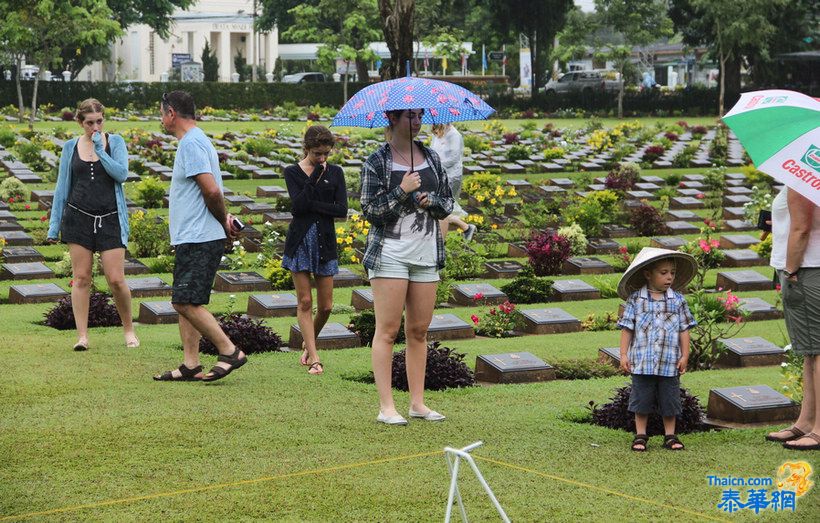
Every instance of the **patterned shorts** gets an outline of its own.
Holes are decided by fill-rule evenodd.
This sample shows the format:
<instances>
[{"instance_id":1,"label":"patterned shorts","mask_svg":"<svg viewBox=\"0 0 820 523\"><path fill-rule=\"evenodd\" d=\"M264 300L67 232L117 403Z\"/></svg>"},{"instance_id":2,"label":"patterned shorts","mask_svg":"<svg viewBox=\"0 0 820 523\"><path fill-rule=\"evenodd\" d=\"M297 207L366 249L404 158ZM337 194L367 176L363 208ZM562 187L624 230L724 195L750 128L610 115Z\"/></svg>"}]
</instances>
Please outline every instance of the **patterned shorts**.
<instances>
[{"instance_id":1,"label":"patterned shorts","mask_svg":"<svg viewBox=\"0 0 820 523\"><path fill-rule=\"evenodd\" d=\"M225 240L217 240L209 242L180 244L175 247L175 261L173 285L172 303L200 305L209 304L211 291L216 273L224 253Z\"/></svg>"}]
</instances>

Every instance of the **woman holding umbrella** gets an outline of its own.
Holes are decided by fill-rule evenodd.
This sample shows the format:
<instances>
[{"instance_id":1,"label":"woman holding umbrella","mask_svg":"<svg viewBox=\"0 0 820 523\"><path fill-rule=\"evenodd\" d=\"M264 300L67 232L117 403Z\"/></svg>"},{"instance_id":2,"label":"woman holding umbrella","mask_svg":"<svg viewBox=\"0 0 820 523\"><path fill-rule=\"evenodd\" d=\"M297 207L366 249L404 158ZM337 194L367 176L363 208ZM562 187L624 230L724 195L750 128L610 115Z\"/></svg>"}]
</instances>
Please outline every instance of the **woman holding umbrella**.
<instances>
[{"instance_id":1,"label":"woman holding umbrella","mask_svg":"<svg viewBox=\"0 0 820 523\"><path fill-rule=\"evenodd\" d=\"M453 211L453 201L447 176L436 153L413 139L419 132L424 109L387 110L387 142L368 158L361 170L361 201L363 213L371 224L363 262L367 269L373 292L376 328L373 340L372 361L380 405L377 421L392 425L407 425L407 420L397 412L392 395L392 359L393 345L401 324L402 310L406 311L405 332L407 343L407 376L410 392L409 417L441 422L445 417L427 407L423 399L427 354L427 330L432 319L440 270L444 267L445 251L439 223Z\"/></svg>"}]
</instances>

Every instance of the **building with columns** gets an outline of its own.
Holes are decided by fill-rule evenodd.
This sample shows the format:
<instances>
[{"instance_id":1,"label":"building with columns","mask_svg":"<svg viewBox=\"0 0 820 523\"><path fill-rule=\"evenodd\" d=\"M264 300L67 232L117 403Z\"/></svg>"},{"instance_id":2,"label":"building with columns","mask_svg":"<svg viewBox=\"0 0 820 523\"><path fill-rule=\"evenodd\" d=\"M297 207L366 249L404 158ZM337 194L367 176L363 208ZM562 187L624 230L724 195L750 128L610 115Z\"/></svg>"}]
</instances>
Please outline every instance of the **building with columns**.
<instances>
[{"instance_id":1,"label":"building with columns","mask_svg":"<svg viewBox=\"0 0 820 523\"><path fill-rule=\"evenodd\" d=\"M161 39L148 25L135 25L127 28L122 38L111 46L111 59L107 62L96 62L79 73L78 79L94 81L127 81L154 82L166 79L175 63L188 61L201 62L202 51L207 41L219 61L219 81L229 82L235 72L234 59L239 51L249 64L257 63L257 73L261 79L273 69L278 53L278 32L276 28L268 33L253 33L253 0L200 0L187 11L177 10L172 16L171 36L166 40Z\"/></svg>"}]
</instances>

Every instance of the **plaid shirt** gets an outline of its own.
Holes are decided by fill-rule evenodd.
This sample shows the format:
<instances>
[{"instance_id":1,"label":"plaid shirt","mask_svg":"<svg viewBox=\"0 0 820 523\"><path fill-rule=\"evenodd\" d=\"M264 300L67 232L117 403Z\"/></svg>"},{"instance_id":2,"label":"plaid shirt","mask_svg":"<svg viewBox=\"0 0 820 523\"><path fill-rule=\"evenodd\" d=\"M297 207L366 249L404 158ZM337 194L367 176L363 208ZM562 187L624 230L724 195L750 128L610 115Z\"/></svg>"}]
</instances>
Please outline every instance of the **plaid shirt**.
<instances>
[{"instance_id":1,"label":"plaid shirt","mask_svg":"<svg viewBox=\"0 0 820 523\"><path fill-rule=\"evenodd\" d=\"M626 303L624 313L618 324L619 328L633 331L633 337L628 352L628 357L634 374L665 376L678 376L677 363L681 355L679 340L680 333L689 329L697 324L683 296L669 288L663 300L650 299L648 288L644 286L630 296Z\"/></svg>"},{"instance_id":2,"label":"plaid shirt","mask_svg":"<svg viewBox=\"0 0 820 523\"><path fill-rule=\"evenodd\" d=\"M409 196L399 186L389 189L393 162L389 144L385 144L367 158L361 169L361 205L364 216L370 223L363 263L366 268L375 270L380 267L385 227L394 223L400 218L402 204ZM429 194L430 205L427 210L435 220L436 256L436 266L439 271L445 266L445 247L440 231L438 221L447 217L452 211L454 202L446 173L442 167L439 156L433 151L417 141L416 143L423 152L426 160L439 179L438 191Z\"/></svg>"}]
</instances>

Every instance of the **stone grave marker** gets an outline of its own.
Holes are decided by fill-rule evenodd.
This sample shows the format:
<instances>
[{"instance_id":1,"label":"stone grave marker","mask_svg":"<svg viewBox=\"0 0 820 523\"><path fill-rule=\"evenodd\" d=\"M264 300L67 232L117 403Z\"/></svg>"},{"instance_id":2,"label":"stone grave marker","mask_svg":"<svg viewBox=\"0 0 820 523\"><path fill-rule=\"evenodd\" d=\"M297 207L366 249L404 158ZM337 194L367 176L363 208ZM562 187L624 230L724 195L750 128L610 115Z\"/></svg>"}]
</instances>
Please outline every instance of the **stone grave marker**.
<instances>
[{"instance_id":1,"label":"stone grave marker","mask_svg":"<svg viewBox=\"0 0 820 523\"><path fill-rule=\"evenodd\" d=\"M526 168L524 166L514 163L504 163L500 166L503 173L512 174L522 174L526 172Z\"/></svg>"},{"instance_id":2,"label":"stone grave marker","mask_svg":"<svg viewBox=\"0 0 820 523\"><path fill-rule=\"evenodd\" d=\"M650 246L660 248L672 250L678 250L682 246L686 244L687 242L681 238L677 237L653 237L650 241Z\"/></svg>"},{"instance_id":3,"label":"stone grave marker","mask_svg":"<svg viewBox=\"0 0 820 523\"><path fill-rule=\"evenodd\" d=\"M742 207L723 207L723 219L727 220L732 219L745 219L745 209Z\"/></svg>"},{"instance_id":4,"label":"stone grave marker","mask_svg":"<svg viewBox=\"0 0 820 523\"><path fill-rule=\"evenodd\" d=\"M519 179L511 179L506 181L506 185L509 185L515 188L516 192L520 193L534 189L531 183L525 180Z\"/></svg>"},{"instance_id":5,"label":"stone grave marker","mask_svg":"<svg viewBox=\"0 0 820 523\"><path fill-rule=\"evenodd\" d=\"M148 277L144 278L127 279L125 280L131 292L131 296L135 298L170 295L174 289L158 277Z\"/></svg>"},{"instance_id":6,"label":"stone grave marker","mask_svg":"<svg viewBox=\"0 0 820 523\"><path fill-rule=\"evenodd\" d=\"M635 231L625 226L617 224L605 224L602 228L602 232L605 237L610 238L623 238L636 236Z\"/></svg>"},{"instance_id":7,"label":"stone grave marker","mask_svg":"<svg viewBox=\"0 0 820 523\"><path fill-rule=\"evenodd\" d=\"M675 210L671 209L666 211L665 219L683 221L695 222L702 223L703 219L692 211L683 209Z\"/></svg>"},{"instance_id":8,"label":"stone grave marker","mask_svg":"<svg viewBox=\"0 0 820 523\"><path fill-rule=\"evenodd\" d=\"M661 186L655 183L642 182L635 184L635 189L650 192L654 192L660 190Z\"/></svg>"},{"instance_id":9,"label":"stone grave marker","mask_svg":"<svg viewBox=\"0 0 820 523\"><path fill-rule=\"evenodd\" d=\"M744 195L725 195L723 199L724 205L731 206L741 206L752 201L748 196Z\"/></svg>"},{"instance_id":10,"label":"stone grave marker","mask_svg":"<svg viewBox=\"0 0 820 523\"><path fill-rule=\"evenodd\" d=\"M256 192L257 197L279 197L288 195L287 190L283 187L277 186L258 186Z\"/></svg>"},{"instance_id":11,"label":"stone grave marker","mask_svg":"<svg viewBox=\"0 0 820 523\"><path fill-rule=\"evenodd\" d=\"M756 230L756 224L745 220L735 219L731 219L729 220L724 220L724 229L730 231L749 231Z\"/></svg>"},{"instance_id":12,"label":"stone grave marker","mask_svg":"<svg viewBox=\"0 0 820 523\"><path fill-rule=\"evenodd\" d=\"M215 279L214 286L215 290L227 292L242 292L265 291L272 289L271 282L256 272L250 271L245 272L218 272Z\"/></svg>"},{"instance_id":13,"label":"stone grave marker","mask_svg":"<svg viewBox=\"0 0 820 523\"><path fill-rule=\"evenodd\" d=\"M295 316L297 313L297 297L292 293L278 293L276 294L254 294L248 297L247 312L248 316L263 317L274 317Z\"/></svg>"},{"instance_id":14,"label":"stone grave marker","mask_svg":"<svg viewBox=\"0 0 820 523\"><path fill-rule=\"evenodd\" d=\"M661 186L665 185L666 181L662 178L654 175L645 176L641 175L639 179L640 179L642 183L652 183Z\"/></svg>"},{"instance_id":15,"label":"stone grave marker","mask_svg":"<svg viewBox=\"0 0 820 523\"><path fill-rule=\"evenodd\" d=\"M656 200L657 196L651 192L640 190L625 191L628 199L637 200Z\"/></svg>"},{"instance_id":16,"label":"stone grave marker","mask_svg":"<svg viewBox=\"0 0 820 523\"><path fill-rule=\"evenodd\" d=\"M677 192L680 196L691 197L697 197L698 194L702 194L702 191L697 189L692 189L682 188L677 190Z\"/></svg>"},{"instance_id":17,"label":"stone grave marker","mask_svg":"<svg viewBox=\"0 0 820 523\"><path fill-rule=\"evenodd\" d=\"M608 364L620 369L620 347L605 347L598 350L598 361L603 364Z\"/></svg>"},{"instance_id":18,"label":"stone grave marker","mask_svg":"<svg viewBox=\"0 0 820 523\"><path fill-rule=\"evenodd\" d=\"M799 405L770 387L765 385L719 388L710 390L706 416L711 420L744 424L790 421L796 419L799 414Z\"/></svg>"},{"instance_id":19,"label":"stone grave marker","mask_svg":"<svg viewBox=\"0 0 820 523\"><path fill-rule=\"evenodd\" d=\"M293 215L289 212L265 212L263 218L263 220L267 222L268 221L274 224L280 223L283 224L288 224L292 221Z\"/></svg>"},{"instance_id":20,"label":"stone grave marker","mask_svg":"<svg viewBox=\"0 0 820 523\"><path fill-rule=\"evenodd\" d=\"M349 269L340 267L338 274L333 276L334 287L351 287L363 285L363 277Z\"/></svg>"},{"instance_id":21,"label":"stone grave marker","mask_svg":"<svg viewBox=\"0 0 820 523\"><path fill-rule=\"evenodd\" d=\"M351 296L351 305L358 311L373 309L373 293L371 289L353 289Z\"/></svg>"},{"instance_id":22,"label":"stone grave marker","mask_svg":"<svg viewBox=\"0 0 820 523\"><path fill-rule=\"evenodd\" d=\"M682 197L675 197L671 198L670 203L670 209L699 209L704 208L704 204L702 200L694 197L680 196Z\"/></svg>"},{"instance_id":23,"label":"stone grave marker","mask_svg":"<svg viewBox=\"0 0 820 523\"><path fill-rule=\"evenodd\" d=\"M54 191L50 190L31 190L30 201L33 202L44 201L51 202L53 201Z\"/></svg>"},{"instance_id":24,"label":"stone grave marker","mask_svg":"<svg viewBox=\"0 0 820 523\"><path fill-rule=\"evenodd\" d=\"M241 214L262 214L275 212L275 208L271 204L262 202L254 202L252 203L248 203L242 204L241 211L240 209Z\"/></svg>"},{"instance_id":25,"label":"stone grave marker","mask_svg":"<svg viewBox=\"0 0 820 523\"><path fill-rule=\"evenodd\" d=\"M4 238L6 246L33 246L34 242L33 238L23 231L0 231L0 238Z\"/></svg>"},{"instance_id":26,"label":"stone grave marker","mask_svg":"<svg viewBox=\"0 0 820 523\"><path fill-rule=\"evenodd\" d=\"M521 263L514 261L500 261L496 262L486 262L484 265L486 269L485 277L495 279L506 278L514 278L524 267Z\"/></svg>"},{"instance_id":27,"label":"stone grave marker","mask_svg":"<svg viewBox=\"0 0 820 523\"><path fill-rule=\"evenodd\" d=\"M317 338L317 349L321 350L330 349L339 349L361 347L361 342L358 336L342 324L335 322L328 322L322 329ZM300 348L303 340L300 329L298 324L291 326L289 335L288 346L292 349L296 349Z\"/></svg>"},{"instance_id":28,"label":"stone grave marker","mask_svg":"<svg viewBox=\"0 0 820 523\"><path fill-rule=\"evenodd\" d=\"M552 287L554 300L562 302L569 301L592 300L601 298L600 290L582 280L577 280L571 279L569 280L555 280Z\"/></svg>"},{"instance_id":29,"label":"stone grave marker","mask_svg":"<svg viewBox=\"0 0 820 523\"><path fill-rule=\"evenodd\" d=\"M44 279L52 278L55 276L53 271L42 262L26 262L22 263L5 263L0 271L0 279L5 280L21 280Z\"/></svg>"},{"instance_id":30,"label":"stone grave marker","mask_svg":"<svg viewBox=\"0 0 820 523\"><path fill-rule=\"evenodd\" d=\"M434 314L428 329L428 341L440 341L458 339L468 339L476 337L473 327L454 314L446 313L448 314Z\"/></svg>"},{"instance_id":31,"label":"stone grave marker","mask_svg":"<svg viewBox=\"0 0 820 523\"><path fill-rule=\"evenodd\" d=\"M574 275L605 274L613 272L612 268L609 264L598 258L592 257L571 257L564 262L562 266L562 274Z\"/></svg>"},{"instance_id":32,"label":"stone grave marker","mask_svg":"<svg viewBox=\"0 0 820 523\"><path fill-rule=\"evenodd\" d=\"M247 196L243 195L231 195L229 196L224 196L224 199L231 205L238 206L244 204L250 203L254 203L253 199Z\"/></svg>"},{"instance_id":33,"label":"stone grave marker","mask_svg":"<svg viewBox=\"0 0 820 523\"><path fill-rule=\"evenodd\" d=\"M780 365L785 359L784 349L761 337L751 337L722 339L717 341L725 348L723 352L716 362L716 366L723 367L738 367Z\"/></svg>"},{"instance_id":34,"label":"stone grave marker","mask_svg":"<svg viewBox=\"0 0 820 523\"><path fill-rule=\"evenodd\" d=\"M597 238L589 240L587 247L587 254L594 255L609 254L613 254L618 252L621 246L618 242L608 238Z\"/></svg>"},{"instance_id":35,"label":"stone grave marker","mask_svg":"<svg viewBox=\"0 0 820 523\"><path fill-rule=\"evenodd\" d=\"M124 274L129 275L147 274L151 272L150 268L137 259L133 258L126 258L124 261Z\"/></svg>"},{"instance_id":36,"label":"stone grave marker","mask_svg":"<svg viewBox=\"0 0 820 523\"><path fill-rule=\"evenodd\" d=\"M552 199L558 196L566 194L567 191L561 187L556 185L542 185L538 187L540 192L541 192L541 196L548 199Z\"/></svg>"},{"instance_id":37,"label":"stone grave marker","mask_svg":"<svg viewBox=\"0 0 820 523\"><path fill-rule=\"evenodd\" d=\"M552 178L554 179L548 180L549 184L557 186L562 188L566 190L574 187L575 185L574 181L568 178Z\"/></svg>"},{"instance_id":38,"label":"stone grave marker","mask_svg":"<svg viewBox=\"0 0 820 523\"><path fill-rule=\"evenodd\" d=\"M692 182L701 182L705 181L705 177L703 175L695 174L687 174L689 175L684 175L682 179L685 181Z\"/></svg>"},{"instance_id":39,"label":"stone grave marker","mask_svg":"<svg viewBox=\"0 0 820 523\"><path fill-rule=\"evenodd\" d=\"M69 293L54 283L45 283L41 284L34 284L14 285L9 288L9 302L13 304L36 303L54 302L58 301L62 298L70 295Z\"/></svg>"},{"instance_id":40,"label":"stone grave marker","mask_svg":"<svg viewBox=\"0 0 820 523\"><path fill-rule=\"evenodd\" d=\"M525 324L525 332L532 334L547 334L577 332L581 331L581 321L560 308L543 308L541 309L533 309L521 310Z\"/></svg>"},{"instance_id":41,"label":"stone grave marker","mask_svg":"<svg viewBox=\"0 0 820 523\"><path fill-rule=\"evenodd\" d=\"M686 189L692 189L701 191L706 187L703 183L695 181L683 181L679 183L679 187Z\"/></svg>"},{"instance_id":42,"label":"stone grave marker","mask_svg":"<svg viewBox=\"0 0 820 523\"><path fill-rule=\"evenodd\" d=\"M725 255L725 258L722 263L722 267L747 267L764 265L768 265L768 260L764 260L755 252L750 249L726 249L722 251Z\"/></svg>"},{"instance_id":43,"label":"stone grave marker","mask_svg":"<svg viewBox=\"0 0 820 523\"><path fill-rule=\"evenodd\" d=\"M138 321L142 324L171 324L178 323L179 319L179 315L170 301L145 301L140 303Z\"/></svg>"},{"instance_id":44,"label":"stone grave marker","mask_svg":"<svg viewBox=\"0 0 820 523\"><path fill-rule=\"evenodd\" d=\"M4 247L1 253L3 262L6 263L19 263L42 262L44 261L44 256L33 247L23 246L25 247Z\"/></svg>"},{"instance_id":45,"label":"stone grave marker","mask_svg":"<svg viewBox=\"0 0 820 523\"><path fill-rule=\"evenodd\" d=\"M510 243L508 246L508 250L507 257L521 257L525 258L528 257L528 252L526 248L525 243L521 242L516 243Z\"/></svg>"},{"instance_id":46,"label":"stone grave marker","mask_svg":"<svg viewBox=\"0 0 820 523\"><path fill-rule=\"evenodd\" d=\"M603 184L591 184L587 186L588 191L594 192L606 190L606 186Z\"/></svg>"},{"instance_id":47,"label":"stone grave marker","mask_svg":"<svg viewBox=\"0 0 820 523\"><path fill-rule=\"evenodd\" d=\"M25 228L16 221L12 220L7 221L0 221L0 232L9 232L13 231L24 232Z\"/></svg>"},{"instance_id":48,"label":"stone grave marker","mask_svg":"<svg viewBox=\"0 0 820 523\"><path fill-rule=\"evenodd\" d=\"M749 313L745 321L755 321L777 319L783 318L783 311L778 309L771 304L760 298L753 297L751 298L741 298L738 306L743 311Z\"/></svg>"},{"instance_id":49,"label":"stone grave marker","mask_svg":"<svg viewBox=\"0 0 820 523\"><path fill-rule=\"evenodd\" d=\"M738 186L736 187L727 187L725 191L727 194L738 195L748 195L753 193L752 189L744 186Z\"/></svg>"},{"instance_id":50,"label":"stone grave marker","mask_svg":"<svg viewBox=\"0 0 820 523\"><path fill-rule=\"evenodd\" d=\"M670 233L675 234L697 234L700 230L697 226L690 222L684 221L669 221L664 223L668 229Z\"/></svg>"},{"instance_id":51,"label":"stone grave marker","mask_svg":"<svg viewBox=\"0 0 820 523\"><path fill-rule=\"evenodd\" d=\"M475 284L458 284L453 286L452 293L451 302L463 306L486 305L496 305L507 301L507 296L502 291L489 284L481 283ZM476 299L475 295L482 295L482 299Z\"/></svg>"},{"instance_id":52,"label":"stone grave marker","mask_svg":"<svg viewBox=\"0 0 820 523\"><path fill-rule=\"evenodd\" d=\"M716 279L716 287L737 292L763 290L771 290L773 286L772 278L768 278L753 270L741 270L743 271L719 272Z\"/></svg>"},{"instance_id":53,"label":"stone grave marker","mask_svg":"<svg viewBox=\"0 0 820 523\"><path fill-rule=\"evenodd\" d=\"M760 243L760 238L746 234L735 234L733 235L722 235L720 238L720 249L746 249L753 245Z\"/></svg>"},{"instance_id":54,"label":"stone grave marker","mask_svg":"<svg viewBox=\"0 0 820 523\"><path fill-rule=\"evenodd\" d=\"M475 367L475 380L481 382L504 384L538 382L548 381L556 379L555 369L536 356L528 352L515 352L509 353L477 356Z\"/></svg>"}]
</instances>

